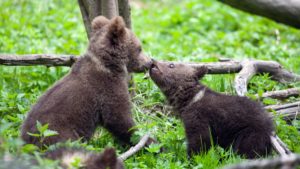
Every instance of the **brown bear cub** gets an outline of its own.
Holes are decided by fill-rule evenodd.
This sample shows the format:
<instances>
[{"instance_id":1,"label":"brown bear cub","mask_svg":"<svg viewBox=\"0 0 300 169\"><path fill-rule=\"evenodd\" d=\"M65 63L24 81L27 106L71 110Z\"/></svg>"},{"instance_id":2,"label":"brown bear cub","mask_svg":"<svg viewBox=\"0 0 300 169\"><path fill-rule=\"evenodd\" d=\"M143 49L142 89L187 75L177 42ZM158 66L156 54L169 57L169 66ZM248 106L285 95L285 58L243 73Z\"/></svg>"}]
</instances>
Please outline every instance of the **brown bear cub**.
<instances>
[{"instance_id":1,"label":"brown bear cub","mask_svg":"<svg viewBox=\"0 0 300 169\"><path fill-rule=\"evenodd\" d=\"M60 162L60 166L61 166L66 169L71 168L72 168L72 164L76 163L77 160L81 161L80 162L80 168L91 169L123 169L124 167L123 162L117 158L116 151L112 148L107 148L100 154L91 153L84 150L79 149L63 148L59 148L59 149L49 152L48 152L43 156L46 158L54 160L59 160Z\"/></svg>"},{"instance_id":2,"label":"brown bear cub","mask_svg":"<svg viewBox=\"0 0 300 169\"><path fill-rule=\"evenodd\" d=\"M57 160L59 161L59 166L65 169L71 168L75 168L77 167L87 169L123 169L124 167L123 162L117 158L116 151L112 148L107 148L101 153L91 153L86 151L82 149L68 148L59 148L55 150L47 152L42 157L46 159ZM10 156L7 156L0 160L1 165L0 168L3 169L18 169L22 168L23 169L38 168L42 167L36 159L32 157L22 158L14 158ZM76 164L76 167L73 166Z\"/></svg>"},{"instance_id":3,"label":"brown bear cub","mask_svg":"<svg viewBox=\"0 0 300 169\"><path fill-rule=\"evenodd\" d=\"M165 95L170 104L179 115L183 121L188 145L188 155L190 156L207 150L211 147L211 143L217 144L224 148L228 148L232 145L233 150L242 155L244 155L248 158L253 158L265 155L271 151L271 146L270 137L274 129L273 123L271 118L264 110L260 104L245 97L233 96L223 94L212 91L207 87L198 82L208 71L206 67L195 68L185 65L154 61L150 71L150 75L152 79L158 86Z\"/></svg>"},{"instance_id":4,"label":"brown bear cub","mask_svg":"<svg viewBox=\"0 0 300 169\"><path fill-rule=\"evenodd\" d=\"M59 81L40 97L36 104L32 108L23 124L21 136L25 142L35 144L40 146L44 144L48 145L68 140L68 139L75 140L81 138L84 140L89 140L95 131L96 127L100 125L104 127L120 140L128 144L133 131L131 128L135 125L131 115L131 105L127 82L128 72L140 72L144 71L151 66L151 59L145 56L142 50L140 41L137 38L130 30L126 28L122 17L115 17L111 21L101 16L94 19L92 23L92 34L88 48L86 53L73 65L69 74ZM42 124L49 124L49 129L57 131L58 135L53 136L40 140L39 138L28 135L28 133L37 133L36 125L38 120Z\"/></svg>"}]
</instances>

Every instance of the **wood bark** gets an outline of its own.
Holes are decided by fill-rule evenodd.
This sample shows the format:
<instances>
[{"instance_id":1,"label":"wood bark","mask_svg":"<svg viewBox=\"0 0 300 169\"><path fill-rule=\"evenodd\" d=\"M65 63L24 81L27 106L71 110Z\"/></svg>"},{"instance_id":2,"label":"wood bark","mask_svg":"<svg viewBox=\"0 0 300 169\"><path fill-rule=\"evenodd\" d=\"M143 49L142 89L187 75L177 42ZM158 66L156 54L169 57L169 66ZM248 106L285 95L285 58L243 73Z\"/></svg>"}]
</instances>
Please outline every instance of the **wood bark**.
<instances>
[{"instance_id":1,"label":"wood bark","mask_svg":"<svg viewBox=\"0 0 300 169\"><path fill-rule=\"evenodd\" d=\"M243 162L239 164L229 166L224 168L225 169L296 169L300 164L300 156L296 154L289 154L291 155L283 156L271 159L255 160L254 160Z\"/></svg>"},{"instance_id":2,"label":"wood bark","mask_svg":"<svg viewBox=\"0 0 300 169\"><path fill-rule=\"evenodd\" d=\"M86 31L88 39L90 38L91 34L91 23L93 19L97 16L101 15L102 13L101 0L78 0L78 5L79 5L82 16L83 21Z\"/></svg>"},{"instance_id":3,"label":"wood bark","mask_svg":"<svg viewBox=\"0 0 300 169\"><path fill-rule=\"evenodd\" d=\"M300 1L298 0L241 0L218 0L223 3L224 3L233 7L247 12L265 17L266 17L273 20L299 29L300 27Z\"/></svg>"},{"instance_id":4,"label":"wood bark","mask_svg":"<svg viewBox=\"0 0 300 169\"><path fill-rule=\"evenodd\" d=\"M101 0L102 14L104 16L109 19L113 19L112 18L119 15L118 6L117 6L118 4L116 0Z\"/></svg>"},{"instance_id":5,"label":"wood bark","mask_svg":"<svg viewBox=\"0 0 300 169\"><path fill-rule=\"evenodd\" d=\"M144 147L145 147L146 144L150 137L150 135L148 132L147 134L143 136L140 140L138 144L137 144L133 147L132 147L127 151L119 156L119 159L123 161L125 161L125 160L139 151Z\"/></svg>"},{"instance_id":6,"label":"wood bark","mask_svg":"<svg viewBox=\"0 0 300 169\"><path fill-rule=\"evenodd\" d=\"M268 73L270 74L272 79L278 81L282 83L300 81L300 76L292 73L282 68L282 67L279 63L272 61L271 61L246 60L241 62L242 68L242 69L235 78L235 88L238 95L243 96L247 93L247 85L248 83L255 74L262 73Z\"/></svg>"},{"instance_id":7,"label":"wood bark","mask_svg":"<svg viewBox=\"0 0 300 169\"><path fill-rule=\"evenodd\" d=\"M126 27L130 29L132 28L131 21L131 9L129 3L129 1L127 0L119 0L117 1L118 3L119 11L119 15L122 16L125 21L126 25Z\"/></svg>"},{"instance_id":8,"label":"wood bark","mask_svg":"<svg viewBox=\"0 0 300 169\"><path fill-rule=\"evenodd\" d=\"M265 109L272 109L276 111L285 109L290 108L296 107L300 107L300 101L292 103L291 103L280 105L274 105L266 106Z\"/></svg>"},{"instance_id":9,"label":"wood bark","mask_svg":"<svg viewBox=\"0 0 300 169\"><path fill-rule=\"evenodd\" d=\"M283 90L276 91L272 91L264 93L263 93L261 97L264 98L269 98L267 97L271 98L278 99L283 99L294 96L299 96L300 94L300 89L298 88L292 88ZM258 95L255 96L259 97Z\"/></svg>"},{"instance_id":10,"label":"wood bark","mask_svg":"<svg viewBox=\"0 0 300 169\"><path fill-rule=\"evenodd\" d=\"M291 152L283 141L282 141L274 132L272 136L270 136L272 146L273 146L276 152L282 156L287 156L285 155L293 154Z\"/></svg>"},{"instance_id":11,"label":"wood bark","mask_svg":"<svg viewBox=\"0 0 300 169\"><path fill-rule=\"evenodd\" d=\"M244 95L247 90L247 84L253 75L260 73L269 73L272 79L276 80L283 83L300 81L300 76L284 69L282 67L279 63L272 61L264 61L256 60L254 61L244 61L240 62L234 61L226 62L204 63L190 63L176 62L179 63L186 64L193 67L197 67L206 66L208 69L208 74L221 74L236 73L240 72L236 78L236 88L239 95ZM30 54L24 55L4 54L0 54L0 64L10 66L21 66L36 65L59 66L70 66L75 61L77 57L73 55L65 55L43 54Z\"/></svg>"},{"instance_id":12,"label":"wood bark","mask_svg":"<svg viewBox=\"0 0 300 169\"><path fill-rule=\"evenodd\" d=\"M282 116L284 120L291 120L295 119L300 118L300 102L293 102L295 103L290 103L282 105L275 105L267 106L264 108L268 111L276 111L276 114Z\"/></svg>"},{"instance_id":13,"label":"wood bark","mask_svg":"<svg viewBox=\"0 0 300 169\"><path fill-rule=\"evenodd\" d=\"M8 66L35 66L39 65L52 66L70 66L77 60L78 56L72 55L65 55L45 54L31 54L23 55L5 54L0 54L0 64Z\"/></svg>"}]
</instances>

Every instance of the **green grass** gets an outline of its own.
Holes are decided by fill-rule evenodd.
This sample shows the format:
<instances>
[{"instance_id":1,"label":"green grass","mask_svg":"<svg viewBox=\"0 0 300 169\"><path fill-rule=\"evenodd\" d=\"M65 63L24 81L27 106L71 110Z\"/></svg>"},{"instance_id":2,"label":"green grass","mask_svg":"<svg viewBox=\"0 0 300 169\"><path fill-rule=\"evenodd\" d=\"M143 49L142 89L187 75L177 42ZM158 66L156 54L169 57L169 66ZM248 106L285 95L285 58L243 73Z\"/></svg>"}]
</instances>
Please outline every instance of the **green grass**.
<instances>
[{"instance_id":1,"label":"green grass","mask_svg":"<svg viewBox=\"0 0 300 169\"><path fill-rule=\"evenodd\" d=\"M263 18L247 14L211 0L197 0L181 1L177 0L151 1L133 1L132 19L134 31L141 40L146 53L159 60L170 60L196 62L208 62L217 61L219 57L227 57L239 60L247 58L278 61L287 69L300 74L300 31L295 29L279 24ZM81 54L85 52L87 44L87 40L79 9L75 1L71 0L66 1L52 0L37 1L33 0L2 0L0 15L0 53L12 53L17 54L34 53ZM236 155L229 150L224 150L219 147L215 147L205 154L199 155L187 160L186 153L186 144L183 125L177 117L173 116L171 111L164 106L166 102L163 96L150 79L143 79L143 74L135 75L137 95L132 99L134 116L139 131L135 136L140 136L150 130L158 140L160 144L141 151L126 161L127 168L205 168L210 169L241 161L243 158ZM45 90L61 77L68 72L69 68L63 67L49 68L41 66L27 67L16 67L0 66L0 155L9 152L15 155L26 155L33 152L44 152L28 145L23 145L19 138L21 124L29 108ZM279 117L275 117L275 121L279 135L292 151L300 153L300 136L299 132L300 122L295 120L289 125ZM100 151L107 146L115 146L119 154L123 152L129 147L121 147L115 139L106 131L99 128L92 140L87 143L72 142L67 144L85 147L90 150ZM252 79L249 85L249 93L252 94L298 86L300 84L281 84L270 80L267 74ZM216 91L234 94L233 85L234 75L207 75L203 82ZM263 103L278 103L283 101L275 100L268 100ZM157 153L161 145L166 150L162 153ZM292 98L283 102L299 100L298 98Z\"/></svg>"}]
</instances>

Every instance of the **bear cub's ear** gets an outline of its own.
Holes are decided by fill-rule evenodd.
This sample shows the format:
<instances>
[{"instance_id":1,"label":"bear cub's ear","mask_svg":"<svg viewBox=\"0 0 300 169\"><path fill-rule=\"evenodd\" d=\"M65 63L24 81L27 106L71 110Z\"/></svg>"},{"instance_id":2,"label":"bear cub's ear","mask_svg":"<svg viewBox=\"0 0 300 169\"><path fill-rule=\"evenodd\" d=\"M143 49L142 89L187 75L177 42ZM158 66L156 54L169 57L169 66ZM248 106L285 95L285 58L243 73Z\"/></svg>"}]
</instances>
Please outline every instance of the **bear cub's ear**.
<instances>
[{"instance_id":1,"label":"bear cub's ear","mask_svg":"<svg viewBox=\"0 0 300 169\"><path fill-rule=\"evenodd\" d=\"M103 16L98 16L94 18L92 22L92 27L93 31L98 30L99 30L105 26L105 25L109 24L110 21L106 18Z\"/></svg>"},{"instance_id":2,"label":"bear cub's ear","mask_svg":"<svg viewBox=\"0 0 300 169\"><path fill-rule=\"evenodd\" d=\"M206 66L202 66L200 67L196 67L195 70L195 74L197 79L201 79L207 72L208 74L208 68Z\"/></svg>"},{"instance_id":3,"label":"bear cub's ear","mask_svg":"<svg viewBox=\"0 0 300 169\"><path fill-rule=\"evenodd\" d=\"M126 37L126 30L125 23L122 17L118 16L112 19L108 28L107 37L110 41L111 43L111 45L115 45L119 44L119 43L124 41Z\"/></svg>"}]
</instances>

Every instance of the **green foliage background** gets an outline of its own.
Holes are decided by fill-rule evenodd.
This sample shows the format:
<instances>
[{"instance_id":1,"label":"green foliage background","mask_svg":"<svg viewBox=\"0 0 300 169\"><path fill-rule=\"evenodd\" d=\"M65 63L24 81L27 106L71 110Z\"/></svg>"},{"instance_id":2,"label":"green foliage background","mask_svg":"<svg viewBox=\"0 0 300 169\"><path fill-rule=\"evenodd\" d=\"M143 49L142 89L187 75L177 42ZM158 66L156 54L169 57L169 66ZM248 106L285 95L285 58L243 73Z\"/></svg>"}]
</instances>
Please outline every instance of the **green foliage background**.
<instances>
[{"instance_id":1,"label":"green foliage background","mask_svg":"<svg viewBox=\"0 0 300 169\"><path fill-rule=\"evenodd\" d=\"M134 0L132 4L132 18L134 31L143 43L144 51L155 59L197 62L208 62L217 61L221 56L238 60L247 58L278 61L287 69L300 74L300 31L263 18L247 14L211 0L191 0L187 1L173 0L154 1ZM37 53L76 54L83 54L87 46L87 39L77 2L73 0L45 0L41 1L31 0L0 0L0 53L24 54ZM241 161L242 157L237 156L229 150L224 150L219 147L214 147L206 154L200 155L188 160L186 156L186 145L182 123L172 113L165 105L165 99L154 84L148 79L143 79L143 74L135 75L137 95L133 99L133 109L135 120L140 131L134 139L150 130L160 143L140 152L126 161L127 168L218 168L225 165ZM0 66L0 156L8 152L14 155L26 156L30 153L38 154L47 151L30 145L23 145L19 137L21 124L31 106L46 89L68 72L69 68L63 67L48 68L43 66L19 67ZM279 135L292 151L300 152L299 121L295 120L288 124L276 116L275 121ZM121 147L118 143L108 132L99 128L92 140L87 143L71 142L67 144L80 146L96 151L100 151L107 146L115 146L119 154L129 147ZM267 74L252 79L249 86L249 95L292 87L299 87L299 84L284 85L270 80ZM233 87L234 75L207 75L202 82L217 91L235 94ZM281 101L269 99L261 100L266 104L274 104L283 102L300 100L296 98L291 98L287 100ZM157 153L161 145L166 150L162 153ZM41 164L50 166L50 162L41 162Z\"/></svg>"}]
</instances>

